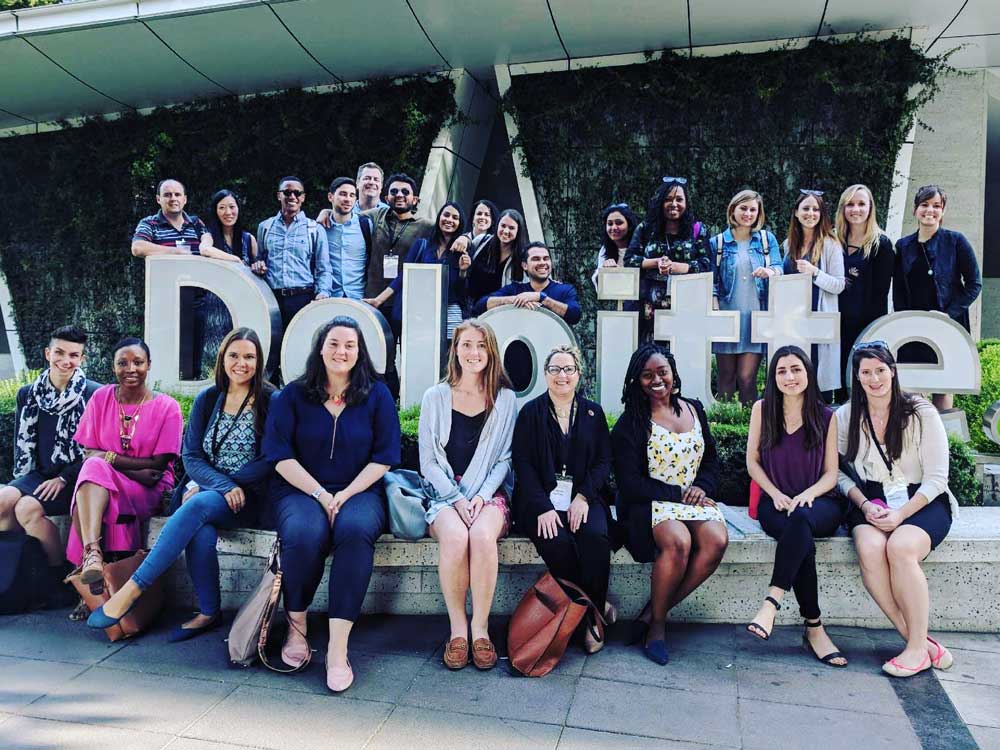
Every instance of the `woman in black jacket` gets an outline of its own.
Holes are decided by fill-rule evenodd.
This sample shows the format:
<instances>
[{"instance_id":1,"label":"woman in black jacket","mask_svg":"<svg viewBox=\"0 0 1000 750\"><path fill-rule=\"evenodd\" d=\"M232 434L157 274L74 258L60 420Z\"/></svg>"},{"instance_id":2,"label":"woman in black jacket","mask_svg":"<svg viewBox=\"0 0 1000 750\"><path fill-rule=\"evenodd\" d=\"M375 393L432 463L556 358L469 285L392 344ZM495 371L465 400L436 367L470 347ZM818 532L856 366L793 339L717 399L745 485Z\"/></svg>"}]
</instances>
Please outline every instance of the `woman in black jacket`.
<instances>
[{"instance_id":1,"label":"woman in black jacket","mask_svg":"<svg viewBox=\"0 0 1000 750\"><path fill-rule=\"evenodd\" d=\"M667 613L706 580L717 568L729 542L724 517L712 497L717 489L719 462L704 409L698 400L683 399L674 357L658 344L644 344L632 355L626 374L622 398L625 408L612 433L615 472L618 486L617 518L627 531L626 545L638 563L654 561L651 584L651 598L639 619L648 632L643 646L647 658L664 665L669 659L664 637Z\"/></svg>"},{"instance_id":2,"label":"woman in black jacket","mask_svg":"<svg viewBox=\"0 0 1000 750\"><path fill-rule=\"evenodd\" d=\"M616 609L606 601L610 568L609 512L606 499L607 481L611 467L611 444L605 414L598 404L576 393L581 374L582 360L579 349L562 345L549 352L543 368L548 390L522 407L516 423L513 441L513 465L516 479L512 506L520 531L530 537L554 577L568 580L582 588L610 624L616 620ZM584 648L589 653L596 653L604 646L604 632L597 622L588 622L584 634Z\"/></svg>"}]
</instances>

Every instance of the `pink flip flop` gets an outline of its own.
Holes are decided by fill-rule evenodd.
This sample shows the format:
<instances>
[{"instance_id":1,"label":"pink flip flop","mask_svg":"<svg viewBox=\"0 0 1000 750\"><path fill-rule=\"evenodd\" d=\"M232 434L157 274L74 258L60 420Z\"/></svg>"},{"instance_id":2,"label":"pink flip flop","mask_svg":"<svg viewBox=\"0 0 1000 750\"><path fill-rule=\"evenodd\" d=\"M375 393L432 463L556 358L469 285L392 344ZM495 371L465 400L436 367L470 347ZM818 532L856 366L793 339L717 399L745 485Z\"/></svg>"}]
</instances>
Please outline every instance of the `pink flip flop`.
<instances>
[{"instance_id":1,"label":"pink flip flop","mask_svg":"<svg viewBox=\"0 0 1000 750\"><path fill-rule=\"evenodd\" d=\"M882 665L882 671L894 677L904 678L911 677L921 672L931 668L931 658L927 655L919 666L915 668L908 667L899 663L895 657Z\"/></svg>"},{"instance_id":2,"label":"pink flip flop","mask_svg":"<svg viewBox=\"0 0 1000 750\"><path fill-rule=\"evenodd\" d=\"M954 662L953 656L949 650L938 642L933 637L928 636L926 640L936 648L936 654L931 659L931 663L934 669L945 670L950 669Z\"/></svg>"}]
</instances>

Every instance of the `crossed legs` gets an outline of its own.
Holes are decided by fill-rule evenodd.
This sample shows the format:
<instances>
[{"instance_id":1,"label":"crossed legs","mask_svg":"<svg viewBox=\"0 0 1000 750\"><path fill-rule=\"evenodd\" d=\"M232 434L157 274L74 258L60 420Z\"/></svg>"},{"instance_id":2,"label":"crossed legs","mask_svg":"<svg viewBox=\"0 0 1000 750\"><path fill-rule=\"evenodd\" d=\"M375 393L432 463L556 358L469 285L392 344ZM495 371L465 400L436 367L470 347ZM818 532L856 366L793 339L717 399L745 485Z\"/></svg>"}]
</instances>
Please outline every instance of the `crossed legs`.
<instances>
[{"instance_id":1,"label":"crossed legs","mask_svg":"<svg viewBox=\"0 0 1000 750\"><path fill-rule=\"evenodd\" d=\"M58 529L45 515L44 506L31 495L23 494L16 487L4 486L0 489L0 531L7 531L19 526L23 528L26 534L39 540L45 552L50 567L60 565L65 558Z\"/></svg>"}]
</instances>

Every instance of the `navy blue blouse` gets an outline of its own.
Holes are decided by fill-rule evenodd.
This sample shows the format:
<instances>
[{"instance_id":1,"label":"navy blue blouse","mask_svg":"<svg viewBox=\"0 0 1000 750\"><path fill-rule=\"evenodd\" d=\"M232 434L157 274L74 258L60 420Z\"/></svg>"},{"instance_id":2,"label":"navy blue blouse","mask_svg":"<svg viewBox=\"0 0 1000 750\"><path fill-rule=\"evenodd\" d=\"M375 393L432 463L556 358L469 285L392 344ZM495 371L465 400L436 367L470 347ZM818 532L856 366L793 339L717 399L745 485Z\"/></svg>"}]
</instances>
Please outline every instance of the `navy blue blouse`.
<instances>
[{"instance_id":1,"label":"navy blue blouse","mask_svg":"<svg viewBox=\"0 0 1000 750\"><path fill-rule=\"evenodd\" d=\"M273 464L286 459L296 459L327 491L334 493L343 489L352 482L367 464L375 463L393 466L400 463L400 425L395 404L385 383L376 382L366 400L356 406L347 406L336 419L323 405L309 401L302 386L294 381L272 397L270 405L262 449L267 460ZM276 499L299 491L275 472L271 485L271 499Z\"/></svg>"}]
</instances>

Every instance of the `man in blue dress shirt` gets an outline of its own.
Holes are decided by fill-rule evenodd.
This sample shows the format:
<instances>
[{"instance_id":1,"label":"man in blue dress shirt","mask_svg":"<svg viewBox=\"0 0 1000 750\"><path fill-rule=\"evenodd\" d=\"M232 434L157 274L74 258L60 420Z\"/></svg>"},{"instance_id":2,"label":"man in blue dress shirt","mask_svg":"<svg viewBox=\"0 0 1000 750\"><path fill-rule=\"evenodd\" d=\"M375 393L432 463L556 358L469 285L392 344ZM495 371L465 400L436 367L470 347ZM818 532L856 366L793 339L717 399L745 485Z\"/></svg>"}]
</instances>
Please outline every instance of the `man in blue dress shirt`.
<instances>
[{"instance_id":1,"label":"man in blue dress shirt","mask_svg":"<svg viewBox=\"0 0 1000 750\"><path fill-rule=\"evenodd\" d=\"M338 177L331 183L327 197L332 206L329 224L326 229L332 276L331 296L359 300L363 297L368 257L371 243L371 218L355 213L358 192L356 181L348 177Z\"/></svg>"},{"instance_id":2,"label":"man in blue dress shirt","mask_svg":"<svg viewBox=\"0 0 1000 750\"><path fill-rule=\"evenodd\" d=\"M522 264L526 279L522 282L512 282L493 293L480 299L475 306L475 314L481 314L487 310L506 305L512 305L534 310L543 307L565 319L568 324L573 325L581 319L581 310L578 303L575 288L571 285L557 282L551 279L552 264L548 249L543 242L531 242L526 251L526 257Z\"/></svg>"}]
</instances>

